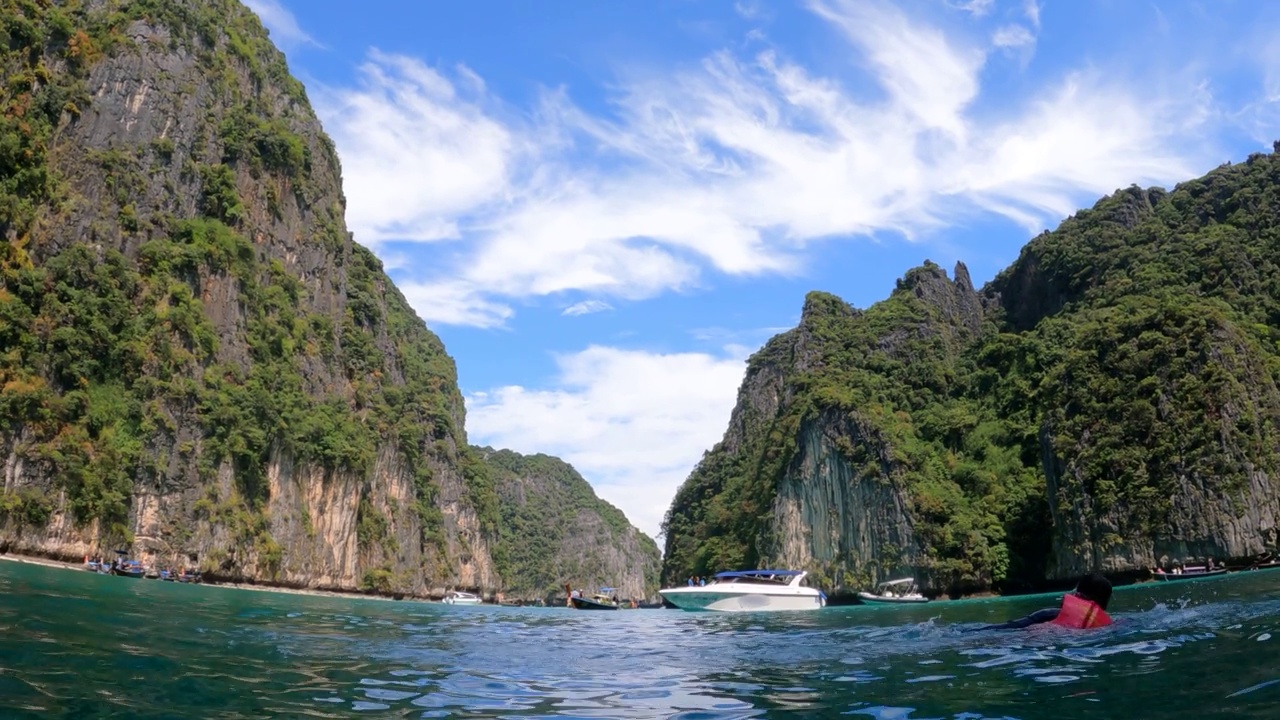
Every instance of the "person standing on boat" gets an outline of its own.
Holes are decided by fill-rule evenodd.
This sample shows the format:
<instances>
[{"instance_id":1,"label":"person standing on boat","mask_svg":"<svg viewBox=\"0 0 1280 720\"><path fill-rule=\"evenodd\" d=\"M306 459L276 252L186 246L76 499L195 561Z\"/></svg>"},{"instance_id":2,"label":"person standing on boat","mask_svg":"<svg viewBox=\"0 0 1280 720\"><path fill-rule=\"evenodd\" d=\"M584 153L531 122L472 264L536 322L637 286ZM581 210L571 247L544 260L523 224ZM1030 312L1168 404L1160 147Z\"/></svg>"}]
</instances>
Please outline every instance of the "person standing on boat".
<instances>
[{"instance_id":1,"label":"person standing on boat","mask_svg":"<svg viewBox=\"0 0 1280 720\"><path fill-rule=\"evenodd\" d=\"M969 631L1008 629L1020 629L1047 622L1064 627L1079 629L1089 629L1107 626L1112 622L1106 611L1112 592L1112 585L1106 578L1096 572L1081 578L1074 591L1065 595L1061 606L1057 608L1046 608L1019 619L1003 623L974 628Z\"/></svg>"}]
</instances>

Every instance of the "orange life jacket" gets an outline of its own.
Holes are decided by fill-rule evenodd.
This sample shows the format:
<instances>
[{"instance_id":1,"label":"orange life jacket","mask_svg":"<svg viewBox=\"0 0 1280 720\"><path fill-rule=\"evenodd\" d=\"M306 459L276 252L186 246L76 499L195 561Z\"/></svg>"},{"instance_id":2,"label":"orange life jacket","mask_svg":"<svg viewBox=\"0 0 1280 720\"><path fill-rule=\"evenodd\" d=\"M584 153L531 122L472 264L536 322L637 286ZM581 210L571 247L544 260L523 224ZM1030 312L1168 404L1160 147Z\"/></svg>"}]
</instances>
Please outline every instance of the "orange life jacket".
<instances>
[{"instance_id":1,"label":"orange life jacket","mask_svg":"<svg viewBox=\"0 0 1280 720\"><path fill-rule=\"evenodd\" d=\"M1105 611L1097 604L1073 594L1066 594L1059 613L1053 623L1060 626L1078 629L1087 629L1107 626L1113 622Z\"/></svg>"}]
</instances>

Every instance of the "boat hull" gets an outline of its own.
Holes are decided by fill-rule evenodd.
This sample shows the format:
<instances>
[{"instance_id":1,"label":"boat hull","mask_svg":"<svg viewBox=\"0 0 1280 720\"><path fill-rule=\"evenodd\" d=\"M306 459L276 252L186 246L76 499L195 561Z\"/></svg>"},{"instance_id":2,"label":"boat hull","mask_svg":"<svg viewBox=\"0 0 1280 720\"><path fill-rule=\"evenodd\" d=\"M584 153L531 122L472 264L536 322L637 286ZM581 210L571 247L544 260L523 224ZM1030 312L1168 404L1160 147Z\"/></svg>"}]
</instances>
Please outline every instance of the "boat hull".
<instances>
[{"instance_id":1,"label":"boat hull","mask_svg":"<svg viewBox=\"0 0 1280 720\"><path fill-rule=\"evenodd\" d=\"M744 589L712 589L713 586L700 587L674 588L659 591L664 600L681 609L691 611L746 612L775 611L797 611L821 609L825 604L820 594L804 592L791 592L785 593Z\"/></svg>"},{"instance_id":2,"label":"boat hull","mask_svg":"<svg viewBox=\"0 0 1280 720\"><path fill-rule=\"evenodd\" d=\"M894 597L886 597L864 592L860 592L856 594L860 601L864 603L877 604L920 604L929 602L928 598Z\"/></svg>"}]
</instances>

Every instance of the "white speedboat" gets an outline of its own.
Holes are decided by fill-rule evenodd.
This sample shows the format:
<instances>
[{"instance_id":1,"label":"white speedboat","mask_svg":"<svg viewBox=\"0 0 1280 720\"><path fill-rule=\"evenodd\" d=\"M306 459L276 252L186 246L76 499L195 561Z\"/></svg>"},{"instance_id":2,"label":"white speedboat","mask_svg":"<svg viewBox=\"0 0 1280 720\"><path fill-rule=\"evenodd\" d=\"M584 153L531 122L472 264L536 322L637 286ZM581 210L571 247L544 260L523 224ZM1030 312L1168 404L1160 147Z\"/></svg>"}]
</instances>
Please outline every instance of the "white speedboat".
<instances>
[{"instance_id":1,"label":"white speedboat","mask_svg":"<svg viewBox=\"0 0 1280 720\"><path fill-rule=\"evenodd\" d=\"M668 602L681 609L695 611L760 611L815 610L825 606L826 597L820 590L801 584L808 573L794 570L751 570L718 573L706 586L679 586L660 590L660 595Z\"/></svg>"},{"instance_id":2,"label":"white speedboat","mask_svg":"<svg viewBox=\"0 0 1280 720\"><path fill-rule=\"evenodd\" d=\"M927 603L929 599L920 593L913 578L901 578L879 583L874 592L858 592L857 597L864 603Z\"/></svg>"},{"instance_id":3,"label":"white speedboat","mask_svg":"<svg viewBox=\"0 0 1280 720\"><path fill-rule=\"evenodd\" d=\"M444 603L458 605L478 605L482 602L481 598L474 594L460 591L452 591L441 601Z\"/></svg>"}]
</instances>

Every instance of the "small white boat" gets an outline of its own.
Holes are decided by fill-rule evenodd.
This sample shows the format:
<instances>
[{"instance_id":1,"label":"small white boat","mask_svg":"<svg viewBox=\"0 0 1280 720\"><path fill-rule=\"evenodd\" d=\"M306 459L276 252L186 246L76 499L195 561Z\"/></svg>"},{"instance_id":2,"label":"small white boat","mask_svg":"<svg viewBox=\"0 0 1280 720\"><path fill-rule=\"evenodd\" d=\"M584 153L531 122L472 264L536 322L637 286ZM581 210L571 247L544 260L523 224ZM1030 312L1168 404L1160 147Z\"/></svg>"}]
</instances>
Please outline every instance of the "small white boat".
<instances>
[{"instance_id":1,"label":"small white boat","mask_svg":"<svg viewBox=\"0 0 1280 720\"><path fill-rule=\"evenodd\" d=\"M444 603L458 605L478 605L482 603L481 598L474 594L460 591L452 591L441 601Z\"/></svg>"},{"instance_id":2,"label":"small white boat","mask_svg":"<svg viewBox=\"0 0 1280 720\"><path fill-rule=\"evenodd\" d=\"M863 603L924 603L930 601L920 593L913 578L902 578L879 583L874 592L860 592L856 595Z\"/></svg>"},{"instance_id":3,"label":"small white boat","mask_svg":"<svg viewBox=\"0 0 1280 720\"><path fill-rule=\"evenodd\" d=\"M706 586L680 586L659 590L660 595L668 602L681 609L693 611L715 611L738 612L761 611L814 610L825 607L826 597L819 589L802 585L807 572L794 570L751 570L718 573Z\"/></svg>"}]
</instances>

